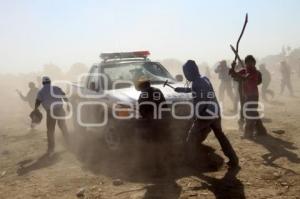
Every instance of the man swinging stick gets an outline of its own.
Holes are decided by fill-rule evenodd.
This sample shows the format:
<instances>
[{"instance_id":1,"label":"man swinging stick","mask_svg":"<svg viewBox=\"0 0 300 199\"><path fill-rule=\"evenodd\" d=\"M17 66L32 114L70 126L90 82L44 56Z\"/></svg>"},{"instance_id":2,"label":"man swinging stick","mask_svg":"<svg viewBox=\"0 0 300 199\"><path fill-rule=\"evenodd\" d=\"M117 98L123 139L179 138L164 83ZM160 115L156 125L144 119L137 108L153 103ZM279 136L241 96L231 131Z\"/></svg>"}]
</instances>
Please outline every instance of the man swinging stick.
<instances>
[{"instance_id":1,"label":"man swinging stick","mask_svg":"<svg viewBox=\"0 0 300 199\"><path fill-rule=\"evenodd\" d=\"M245 67L243 62L240 58L238 54L239 43L243 34L245 29L248 22L248 15L246 15L245 22L241 33L236 46L236 50L231 44L231 48L235 54L235 59L232 64L232 68L229 73L234 79L239 82L239 90L241 105L241 116L239 121L240 129L244 128L243 127L244 119L246 119L246 123L244 131L244 138L251 138L254 136L254 132L256 132L256 135L266 135L266 130L261 120L257 111L259 98L258 86L262 80L261 74L256 68L256 60L252 55L248 55L245 59L245 63L246 67ZM243 68L243 69L238 72L235 71L236 61L238 59ZM246 112L244 112L244 108L247 108Z\"/></svg>"}]
</instances>

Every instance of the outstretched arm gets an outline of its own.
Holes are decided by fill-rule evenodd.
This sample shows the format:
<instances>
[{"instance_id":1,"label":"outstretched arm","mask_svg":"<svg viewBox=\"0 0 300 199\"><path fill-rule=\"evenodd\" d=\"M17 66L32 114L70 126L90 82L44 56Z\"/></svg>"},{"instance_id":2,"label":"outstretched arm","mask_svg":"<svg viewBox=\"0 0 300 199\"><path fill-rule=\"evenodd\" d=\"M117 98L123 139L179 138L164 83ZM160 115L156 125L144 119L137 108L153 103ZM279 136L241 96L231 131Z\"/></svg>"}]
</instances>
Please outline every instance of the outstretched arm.
<instances>
[{"instance_id":1,"label":"outstretched arm","mask_svg":"<svg viewBox=\"0 0 300 199\"><path fill-rule=\"evenodd\" d=\"M191 93L192 92L191 88L185 87L177 87L173 90L175 90L175 92L182 93Z\"/></svg>"},{"instance_id":2,"label":"outstretched arm","mask_svg":"<svg viewBox=\"0 0 300 199\"><path fill-rule=\"evenodd\" d=\"M27 98L20 92L22 91L17 90L16 91L20 97L23 101L27 101Z\"/></svg>"}]
</instances>

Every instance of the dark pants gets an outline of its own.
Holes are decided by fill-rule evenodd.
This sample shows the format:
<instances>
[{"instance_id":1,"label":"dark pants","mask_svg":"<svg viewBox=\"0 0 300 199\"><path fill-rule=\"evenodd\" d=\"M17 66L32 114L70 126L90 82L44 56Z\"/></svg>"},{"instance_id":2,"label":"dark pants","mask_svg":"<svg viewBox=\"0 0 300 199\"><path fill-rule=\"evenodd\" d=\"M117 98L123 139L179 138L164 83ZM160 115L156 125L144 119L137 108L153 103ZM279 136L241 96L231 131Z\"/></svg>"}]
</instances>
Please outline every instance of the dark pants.
<instances>
[{"instance_id":1,"label":"dark pants","mask_svg":"<svg viewBox=\"0 0 300 199\"><path fill-rule=\"evenodd\" d=\"M240 96L240 117L238 123L240 131L241 130L243 130L243 128L245 121L244 112L244 108L245 100L243 96Z\"/></svg>"},{"instance_id":2,"label":"dark pants","mask_svg":"<svg viewBox=\"0 0 300 199\"><path fill-rule=\"evenodd\" d=\"M196 141L196 144L201 143L206 139L211 129L214 133L223 151L223 153L231 160L229 161L237 162L238 158L232 146L222 130L221 122L221 118L217 118L217 119L206 120L196 119L195 120L192 126L189 131L189 136L188 134L187 142L192 144L193 145Z\"/></svg>"},{"instance_id":3,"label":"dark pants","mask_svg":"<svg viewBox=\"0 0 300 199\"><path fill-rule=\"evenodd\" d=\"M166 158L170 150L170 133L171 133L169 128L170 124L168 119L155 120L153 119L140 119L136 127L135 131L136 137L141 139L145 141L143 144L144 150L140 155L144 156L139 159L143 160L145 158L153 160L149 162L146 165L151 167L153 172L157 174L165 171L166 163Z\"/></svg>"},{"instance_id":4,"label":"dark pants","mask_svg":"<svg viewBox=\"0 0 300 199\"><path fill-rule=\"evenodd\" d=\"M245 120L243 112L244 105L245 99L243 93L243 86L242 82L238 82L238 88L237 97L240 103L240 113L239 111L240 117L238 121L239 129L242 130L243 130L244 126ZM236 104L236 108L238 104L238 103L237 101Z\"/></svg>"},{"instance_id":5,"label":"dark pants","mask_svg":"<svg viewBox=\"0 0 300 199\"><path fill-rule=\"evenodd\" d=\"M257 110L258 106L258 96L248 96L250 97L246 97L245 103L247 103L251 102L251 104L246 104L245 107L246 109L244 117L246 118L246 123L244 133L245 133L245 137L249 137L249 138L253 137L253 136L256 131L257 135L264 135L267 133L265 128L263 124L261 118L260 120L259 114ZM248 109L251 109L249 112Z\"/></svg>"},{"instance_id":6,"label":"dark pants","mask_svg":"<svg viewBox=\"0 0 300 199\"><path fill-rule=\"evenodd\" d=\"M68 130L66 124L65 119L57 119L53 118L50 112L50 110L47 110L47 124L46 122L47 128L47 132L48 148L48 152L53 152L55 147L55 139L54 135L55 131L56 121L58 124L58 126L62 132L66 142L68 145L69 137ZM65 111L61 108L57 109L54 109L53 112L54 116L59 117L61 117L65 116Z\"/></svg>"},{"instance_id":7,"label":"dark pants","mask_svg":"<svg viewBox=\"0 0 300 199\"><path fill-rule=\"evenodd\" d=\"M285 87L287 87L289 91L291 96L292 96L294 95L292 86L291 81L291 79L289 78L284 78L286 79L282 79L281 82L281 89L280 94L283 94Z\"/></svg>"},{"instance_id":8,"label":"dark pants","mask_svg":"<svg viewBox=\"0 0 300 199\"><path fill-rule=\"evenodd\" d=\"M223 101L224 99L225 92L226 92L231 101L234 102L235 98L234 100L234 96L232 88L232 84L231 80L221 80L221 82L219 88L219 100Z\"/></svg>"},{"instance_id":9,"label":"dark pants","mask_svg":"<svg viewBox=\"0 0 300 199\"><path fill-rule=\"evenodd\" d=\"M272 99L274 96L274 92L270 89L268 88L270 83L271 82L263 82L262 84L261 91L262 99L266 101L268 101L267 94L271 95Z\"/></svg>"}]
</instances>

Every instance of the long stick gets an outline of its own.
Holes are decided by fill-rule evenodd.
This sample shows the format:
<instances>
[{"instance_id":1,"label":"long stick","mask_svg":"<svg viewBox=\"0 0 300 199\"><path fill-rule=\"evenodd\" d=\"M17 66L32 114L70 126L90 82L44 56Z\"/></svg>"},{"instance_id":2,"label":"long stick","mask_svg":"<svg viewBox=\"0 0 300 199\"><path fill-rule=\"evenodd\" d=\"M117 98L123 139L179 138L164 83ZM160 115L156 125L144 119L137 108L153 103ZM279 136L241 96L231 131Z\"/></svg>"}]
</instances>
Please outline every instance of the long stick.
<instances>
[{"instance_id":1,"label":"long stick","mask_svg":"<svg viewBox=\"0 0 300 199\"><path fill-rule=\"evenodd\" d=\"M242 67L244 67L243 61L241 59L236 49L231 45L230 44L231 49L234 53L237 60L241 63Z\"/></svg>"},{"instance_id":2,"label":"long stick","mask_svg":"<svg viewBox=\"0 0 300 199\"><path fill-rule=\"evenodd\" d=\"M236 42L236 47L234 53L235 51L235 57L234 62L236 62L239 57L238 54L239 50L239 46L241 39L243 35L248 22L248 14L246 14L244 24L241 32L238 39L237 44ZM241 63L243 67L243 62L241 62ZM232 44L231 47L231 49L233 49L235 48L232 48ZM241 61L241 59L238 60Z\"/></svg>"}]
</instances>

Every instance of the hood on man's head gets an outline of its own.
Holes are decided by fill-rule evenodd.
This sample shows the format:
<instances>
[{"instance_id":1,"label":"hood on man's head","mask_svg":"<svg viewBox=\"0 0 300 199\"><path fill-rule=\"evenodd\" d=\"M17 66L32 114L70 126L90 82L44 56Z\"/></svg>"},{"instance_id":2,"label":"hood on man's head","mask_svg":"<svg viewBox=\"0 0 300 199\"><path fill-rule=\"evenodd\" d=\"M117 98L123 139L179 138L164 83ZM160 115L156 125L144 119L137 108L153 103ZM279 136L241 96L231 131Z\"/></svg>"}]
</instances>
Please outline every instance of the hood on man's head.
<instances>
[{"instance_id":1,"label":"hood on man's head","mask_svg":"<svg viewBox=\"0 0 300 199\"><path fill-rule=\"evenodd\" d=\"M183 66L183 72L185 76L188 81L192 81L196 79L200 75L198 67L194 60L188 60Z\"/></svg>"}]
</instances>

